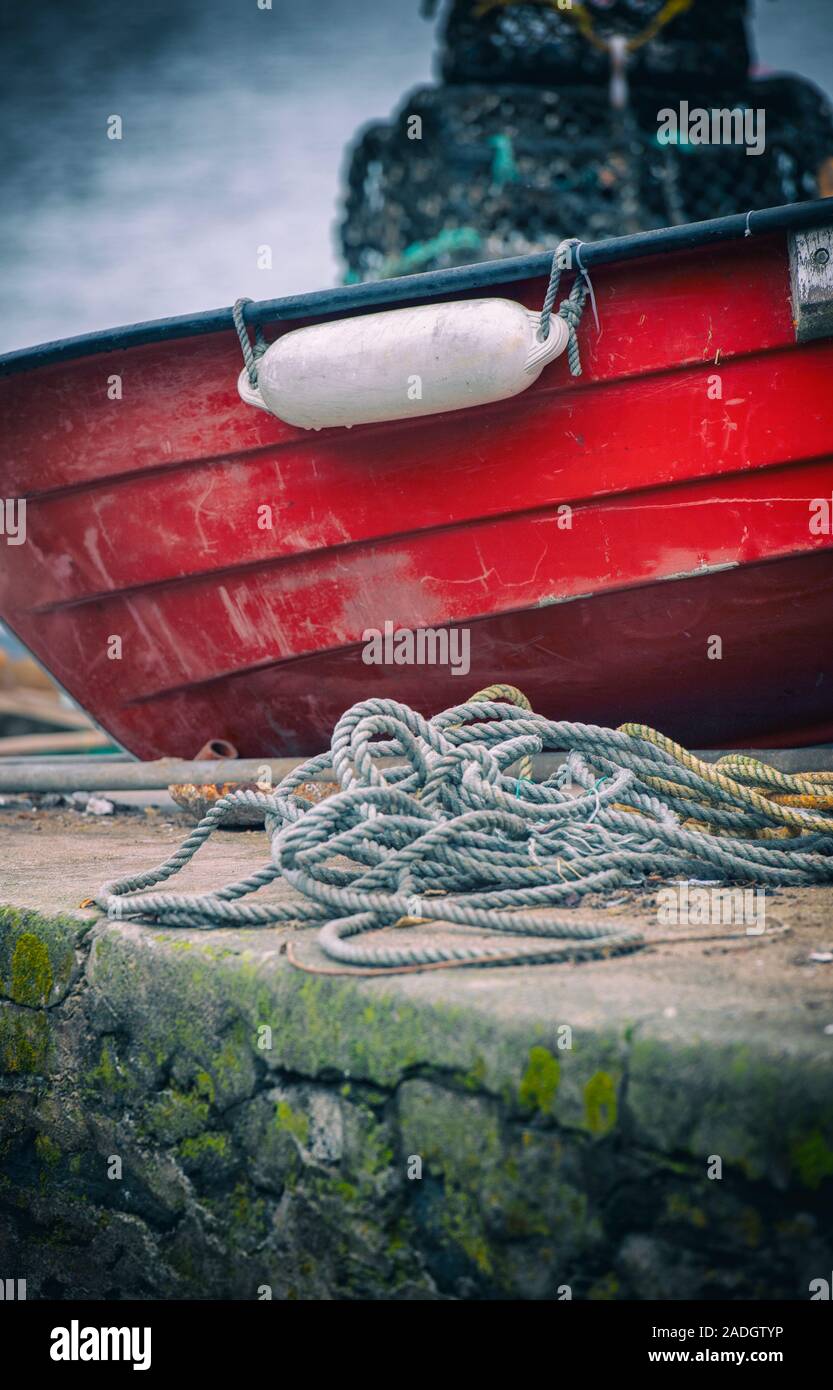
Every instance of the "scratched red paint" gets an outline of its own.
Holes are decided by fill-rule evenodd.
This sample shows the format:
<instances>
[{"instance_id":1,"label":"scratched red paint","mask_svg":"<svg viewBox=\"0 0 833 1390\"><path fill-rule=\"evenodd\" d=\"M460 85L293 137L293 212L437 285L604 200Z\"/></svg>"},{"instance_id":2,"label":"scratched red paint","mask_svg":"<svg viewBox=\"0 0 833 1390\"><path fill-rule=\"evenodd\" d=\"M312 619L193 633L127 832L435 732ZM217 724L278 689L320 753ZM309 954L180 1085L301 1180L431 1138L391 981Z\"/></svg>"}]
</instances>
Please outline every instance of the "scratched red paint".
<instances>
[{"instance_id":1,"label":"scratched red paint","mask_svg":"<svg viewBox=\"0 0 833 1390\"><path fill-rule=\"evenodd\" d=\"M585 376L575 382L560 359L524 395L490 407L408 422L306 433L251 409L236 396L239 349L233 332L63 362L0 380L0 496L27 496L27 544L2 547L0 615L106 729L140 756L190 755L209 737L227 738L245 755L318 751L342 709L365 694L392 695L430 712L495 679L511 679L551 716L605 723L643 719L696 746L833 740L833 536L810 533L810 499L833 497L833 343L794 344L785 238L775 237L608 268L593 275L603 332L598 338L588 312L579 333ZM361 633L390 619L399 626L471 624L471 672L463 678L438 667L369 667L360 660ZM494 290L536 307L544 293L541 281ZM107 378L122 376L123 400L108 400ZM122 637L122 660L107 659L111 635ZM710 636L722 637L722 660L706 656ZM263 504L273 507L273 529L257 526ZM570 529L557 524L563 503L573 509Z\"/></svg>"}]
</instances>

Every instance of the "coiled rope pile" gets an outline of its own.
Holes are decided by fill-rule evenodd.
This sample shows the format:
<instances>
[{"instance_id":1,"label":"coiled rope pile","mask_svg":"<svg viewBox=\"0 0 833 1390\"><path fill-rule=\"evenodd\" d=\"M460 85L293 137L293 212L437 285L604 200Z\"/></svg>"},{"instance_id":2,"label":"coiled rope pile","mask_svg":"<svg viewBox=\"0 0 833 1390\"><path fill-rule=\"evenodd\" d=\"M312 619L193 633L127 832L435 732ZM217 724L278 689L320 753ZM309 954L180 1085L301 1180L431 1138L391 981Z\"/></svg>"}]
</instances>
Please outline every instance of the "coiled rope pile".
<instances>
[{"instance_id":1,"label":"coiled rope pile","mask_svg":"<svg viewBox=\"0 0 833 1390\"><path fill-rule=\"evenodd\" d=\"M542 718L513 687L497 686L428 720L406 706L383 698L354 704L337 723L329 751L307 761L270 792L238 791L218 801L172 856L156 869L105 884L95 900L111 917L150 920L172 928L260 927L284 923L321 924L318 942L327 956L351 966L378 968L578 960L638 949L645 940L637 924L582 915L567 905L583 895L643 882L647 876L695 876L725 883L791 886L833 882L833 806L833 773L790 776L737 754L710 766L646 726L626 724L617 730ZM146 891L180 871L237 805L261 809L270 843L270 860L262 869L209 895ZM399 936L374 944L354 940L370 930L416 923L445 922L512 936L505 942L447 939L410 944ZM566 762L544 783L510 771L538 752L570 749ZM296 787L329 772L341 790L313 805L295 795ZM294 900L251 900L251 895L279 878L296 890Z\"/></svg>"}]
</instances>

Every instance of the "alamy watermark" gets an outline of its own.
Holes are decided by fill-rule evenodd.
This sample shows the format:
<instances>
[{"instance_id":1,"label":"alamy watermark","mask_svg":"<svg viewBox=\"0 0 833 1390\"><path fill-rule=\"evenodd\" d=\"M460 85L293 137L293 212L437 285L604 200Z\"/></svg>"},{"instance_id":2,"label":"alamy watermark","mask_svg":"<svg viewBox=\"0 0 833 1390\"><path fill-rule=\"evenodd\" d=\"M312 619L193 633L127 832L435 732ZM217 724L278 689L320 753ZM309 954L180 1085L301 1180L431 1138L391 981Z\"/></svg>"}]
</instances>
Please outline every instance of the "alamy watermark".
<instances>
[{"instance_id":1,"label":"alamy watermark","mask_svg":"<svg viewBox=\"0 0 833 1390\"><path fill-rule=\"evenodd\" d=\"M809 528L810 534L819 535L833 535L833 494L830 499L824 498L814 498L809 500Z\"/></svg>"},{"instance_id":2,"label":"alamy watermark","mask_svg":"<svg viewBox=\"0 0 833 1390\"><path fill-rule=\"evenodd\" d=\"M83 1325L77 1320L71 1320L69 1326L58 1326L52 1329L51 1338L50 1356L53 1361L119 1361L132 1362L134 1370L148 1370L151 1365L151 1327L99 1327Z\"/></svg>"},{"instance_id":3,"label":"alamy watermark","mask_svg":"<svg viewBox=\"0 0 833 1390\"><path fill-rule=\"evenodd\" d=\"M734 888L690 884L687 880L661 889L657 892L657 920L662 925L732 925L745 927L747 935L762 935L765 929L766 907L766 890Z\"/></svg>"},{"instance_id":4,"label":"alamy watermark","mask_svg":"<svg viewBox=\"0 0 833 1390\"><path fill-rule=\"evenodd\" d=\"M736 144L746 146L746 155L760 156L765 150L766 122L765 109L744 107L707 109L700 107L691 108L689 103L683 99L677 109L666 107L657 112L658 129L657 140L662 145L673 144L683 146Z\"/></svg>"},{"instance_id":5,"label":"alamy watermark","mask_svg":"<svg viewBox=\"0 0 833 1390\"><path fill-rule=\"evenodd\" d=\"M437 665L450 667L452 675L467 675L470 670L470 632L467 628L417 629L396 629L392 621L386 619L383 629L369 628L362 632L362 661L368 665Z\"/></svg>"},{"instance_id":6,"label":"alamy watermark","mask_svg":"<svg viewBox=\"0 0 833 1390\"><path fill-rule=\"evenodd\" d=\"M4 536L8 545L20 545L24 543L26 538L26 498L15 498L0 499L0 536Z\"/></svg>"}]
</instances>

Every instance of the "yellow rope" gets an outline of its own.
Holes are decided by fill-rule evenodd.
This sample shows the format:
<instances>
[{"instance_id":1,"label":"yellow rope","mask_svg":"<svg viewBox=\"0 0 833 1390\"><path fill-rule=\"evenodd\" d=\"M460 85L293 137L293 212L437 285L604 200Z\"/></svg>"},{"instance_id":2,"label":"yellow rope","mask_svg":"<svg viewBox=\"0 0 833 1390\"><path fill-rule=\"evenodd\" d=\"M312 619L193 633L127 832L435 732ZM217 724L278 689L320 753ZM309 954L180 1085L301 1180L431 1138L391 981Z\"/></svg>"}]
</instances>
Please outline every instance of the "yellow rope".
<instances>
[{"instance_id":1,"label":"yellow rope","mask_svg":"<svg viewBox=\"0 0 833 1390\"><path fill-rule=\"evenodd\" d=\"M826 774L786 774L748 757L732 754L713 764L703 762L679 744L647 726L634 723L625 723L617 730L653 744L672 756L682 766L769 818L777 820L798 832L817 831L830 834L833 830L833 818L803 814L797 807L794 811L790 804L796 794L801 798L799 805L810 810L826 809L830 799L807 790L807 786L829 785ZM787 805L779 797L756 790L753 786L744 785L740 778L788 792ZM645 782L656 787L667 787L666 779L645 777ZM756 831L756 838L772 838L772 829ZM734 776L729 775L727 768L731 768Z\"/></svg>"},{"instance_id":2,"label":"yellow rope","mask_svg":"<svg viewBox=\"0 0 833 1390\"><path fill-rule=\"evenodd\" d=\"M515 686L503 683L496 683L480 690L470 697L470 701L501 701L512 704L531 712L532 706L527 696ZM532 766L531 759L526 755L519 761L519 778L528 780L532 780Z\"/></svg>"},{"instance_id":3,"label":"yellow rope","mask_svg":"<svg viewBox=\"0 0 833 1390\"><path fill-rule=\"evenodd\" d=\"M679 15L690 9L695 0L666 0L666 4L639 34L627 40L626 47L628 52L635 52L650 41ZM605 52L609 51L609 44L596 33L592 18L585 5L578 0L567 9L557 0L531 0L537 5L567 14L577 25L584 38L595 47ZM473 9L475 18L483 18L495 9L513 7L520 0L478 0Z\"/></svg>"},{"instance_id":4,"label":"yellow rope","mask_svg":"<svg viewBox=\"0 0 833 1390\"><path fill-rule=\"evenodd\" d=\"M528 711L532 711L532 706L527 696L515 686L504 683L495 683L478 691L470 697L470 701L500 701L513 704Z\"/></svg>"},{"instance_id":5,"label":"yellow rope","mask_svg":"<svg viewBox=\"0 0 833 1390\"><path fill-rule=\"evenodd\" d=\"M833 796L822 797L807 795L772 794L770 799L778 804L809 809L829 810L833 808Z\"/></svg>"},{"instance_id":6,"label":"yellow rope","mask_svg":"<svg viewBox=\"0 0 833 1390\"><path fill-rule=\"evenodd\" d=\"M644 776L643 781L659 793L694 802L692 816L683 821L684 827L717 836L762 839L784 838L815 830L833 834L833 817L809 816L805 812L833 810L833 790L820 793L820 788L833 788L833 772L788 774L747 755L736 753L726 755L713 764L704 762L679 744L648 726L635 723L623 723L617 731L653 744L672 756L679 764L771 820L781 821L782 825L743 830L717 827L697 819L697 808L707 809L702 792L673 781L673 768L669 768L667 777ZM531 702L516 686L497 682L470 696L471 701L503 701L531 711ZM532 779L531 759L525 756L520 762L519 776L525 779ZM630 812L636 809L616 802L616 809Z\"/></svg>"},{"instance_id":7,"label":"yellow rope","mask_svg":"<svg viewBox=\"0 0 833 1390\"><path fill-rule=\"evenodd\" d=\"M497 8L508 8L518 4L522 0L478 0L473 5L473 13L475 18L482 18ZM534 3L557 11L560 7L557 0L527 0L527 3Z\"/></svg>"},{"instance_id":8,"label":"yellow rope","mask_svg":"<svg viewBox=\"0 0 833 1390\"><path fill-rule=\"evenodd\" d=\"M693 0L667 0L667 2L641 33L627 40L625 45L628 52L635 52L650 41L680 14L692 8ZM596 47L605 51L609 50L609 44L596 34L591 16L584 4L577 2L564 12L574 19L586 40Z\"/></svg>"},{"instance_id":9,"label":"yellow rope","mask_svg":"<svg viewBox=\"0 0 833 1390\"><path fill-rule=\"evenodd\" d=\"M833 785L833 772L803 772L799 774L787 774L747 755L731 753L718 760L715 766L720 767L739 781L748 781L795 792L804 791L813 796L816 786Z\"/></svg>"}]
</instances>

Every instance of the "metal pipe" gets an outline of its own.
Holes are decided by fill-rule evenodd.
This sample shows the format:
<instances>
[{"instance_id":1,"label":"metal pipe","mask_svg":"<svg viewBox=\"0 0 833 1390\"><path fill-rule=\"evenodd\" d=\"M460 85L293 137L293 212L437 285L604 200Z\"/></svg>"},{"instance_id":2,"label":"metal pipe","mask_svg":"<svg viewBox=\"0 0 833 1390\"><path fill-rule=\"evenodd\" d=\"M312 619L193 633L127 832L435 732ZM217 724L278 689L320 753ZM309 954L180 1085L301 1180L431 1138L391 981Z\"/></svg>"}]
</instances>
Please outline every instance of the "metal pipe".
<instances>
[{"instance_id":1,"label":"metal pipe","mask_svg":"<svg viewBox=\"0 0 833 1390\"><path fill-rule=\"evenodd\" d=\"M125 751L103 749L96 753L63 753L57 757L50 754L3 755L0 759L0 769L15 764L24 764L43 767L51 767L80 766L97 767L107 762L111 764L127 762L133 763L139 761Z\"/></svg>"},{"instance_id":2,"label":"metal pipe","mask_svg":"<svg viewBox=\"0 0 833 1390\"><path fill-rule=\"evenodd\" d=\"M218 782L257 782L269 768L273 786L305 762L303 758L225 759L211 762L168 759L146 762L105 762L99 759L67 766L67 760L0 762L0 793L103 791L162 790L175 783L203 786ZM833 771L833 745L790 749L741 750L745 756L756 758L784 772ZM567 753L549 752L533 757L533 771L537 780L550 776L565 759ZM725 750L698 750L695 755L708 763L727 755ZM395 766L401 759L380 759L380 766ZM321 773L311 780L332 781L332 773Z\"/></svg>"},{"instance_id":3,"label":"metal pipe","mask_svg":"<svg viewBox=\"0 0 833 1390\"><path fill-rule=\"evenodd\" d=\"M225 759L213 761L167 759L145 762L109 762L99 766L98 761L66 767L57 761L44 765L35 761L15 763L7 767L0 759L0 793L153 790L164 790L171 784L208 785L217 782L255 782L264 776L264 769L269 768L274 785L305 760L296 758L262 759Z\"/></svg>"}]
</instances>

